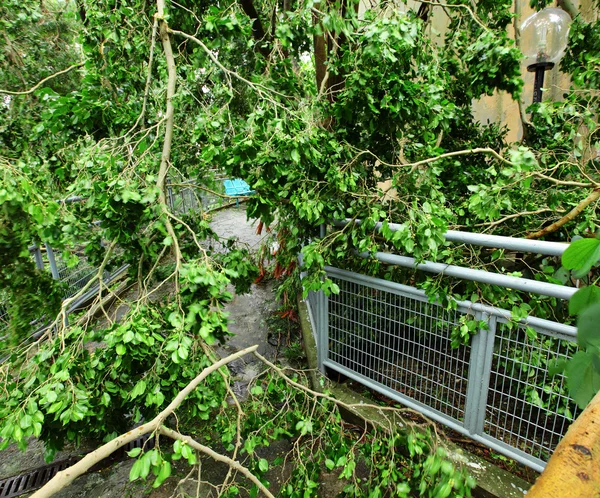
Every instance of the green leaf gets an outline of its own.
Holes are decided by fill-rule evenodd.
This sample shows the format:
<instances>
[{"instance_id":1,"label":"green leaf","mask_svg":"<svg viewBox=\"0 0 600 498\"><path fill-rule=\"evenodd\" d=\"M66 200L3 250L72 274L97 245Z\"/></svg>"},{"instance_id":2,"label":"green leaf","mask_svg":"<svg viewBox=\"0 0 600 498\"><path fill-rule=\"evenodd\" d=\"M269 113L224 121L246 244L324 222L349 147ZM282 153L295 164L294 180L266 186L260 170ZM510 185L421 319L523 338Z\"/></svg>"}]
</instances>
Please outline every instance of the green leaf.
<instances>
[{"instance_id":1,"label":"green leaf","mask_svg":"<svg viewBox=\"0 0 600 498\"><path fill-rule=\"evenodd\" d=\"M133 481L137 479L140 475L140 474L142 467L142 460L138 459L133 465L130 471L129 478L130 481Z\"/></svg>"},{"instance_id":2,"label":"green leaf","mask_svg":"<svg viewBox=\"0 0 600 498\"><path fill-rule=\"evenodd\" d=\"M138 461L142 462L141 463L140 471L139 476L143 479L145 479L148 475L150 471L151 465L151 456L152 458L151 452L148 452L143 455Z\"/></svg>"},{"instance_id":3,"label":"green leaf","mask_svg":"<svg viewBox=\"0 0 600 498\"><path fill-rule=\"evenodd\" d=\"M127 453L129 457L136 458L141 453L142 449L140 448L134 448L128 452Z\"/></svg>"},{"instance_id":4,"label":"green leaf","mask_svg":"<svg viewBox=\"0 0 600 498\"><path fill-rule=\"evenodd\" d=\"M569 301L569 313L572 315L578 315L586 308L596 303L600 303L600 288L596 286L588 286L580 289L573 295Z\"/></svg>"},{"instance_id":5,"label":"green leaf","mask_svg":"<svg viewBox=\"0 0 600 498\"><path fill-rule=\"evenodd\" d=\"M335 466L335 461L334 463L331 459L327 459L325 460L325 464L327 468L327 469L332 470Z\"/></svg>"},{"instance_id":6,"label":"green leaf","mask_svg":"<svg viewBox=\"0 0 600 498\"><path fill-rule=\"evenodd\" d=\"M170 462L163 460L157 477L153 484L153 487L156 488L160 486L171 474L171 466Z\"/></svg>"},{"instance_id":7,"label":"green leaf","mask_svg":"<svg viewBox=\"0 0 600 498\"><path fill-rule=\"evenodd\" d=\"M590 346L595 347L600 349L600 303L596 303L582 311L579 315L577 322L577 332L578 342L581 347L586 348Z\"/></svg>"},{"instance_id":8,"label":"green leaf","mask_svg":"<svg viewBox=\"0 0 600 498\"><path fill-rule=\"evenodd\" d=\"M125 344L120 343L116 345L115 350L117 354L118 355L122 356L123 355L126 353L126 349L124 345Z\"/></svg>"},{"instance_id":9,"label":"green leaf","mask_svg":"<svg viewBox=\"0 0 600 498\"><path fill-rule=\"evenodd\" d=\"M258 463L259 468L262 472L266 472L268 470L269 466L267 459L261 458Z\"/></svg>"},{"instance_id":10,"label":"green leaf","mask_svg":"<svg viewBox=\"0 0 600 498\"><path fill-rule=\"evenodd\" d=\"M33 424L33 420L31 416L26 414L20 419L19 424L21 428L25 430Z\"/></svg>"},{"instance_id":11,"label":"green leaf","mask_svg":"<svg viewBox=\"0 0 600 498\"><path fill-rule=\"evenodd\" d=\"M130 396L133 399L143 394L146 390L146 383L144 380L140 380L135 386L131 392Z\"/></svg>"},{"instance_id":12,"label":"green leaf","mask_svg":"<svg viewBox=\"0 0 600 498\"><path fill-rule=\"evenodd\" d=\"M567 380L570 395L580 408L584 409L594 396L600 389L600 373L594 367L595 358L599 354L595 352L578 351L568 363L566 368Z\"/></svg>"},{"instance_id":13,"label":"green leaf","mask_svg":"<svg viewBox=\"0 0 600 498\"><path fill-rule=\"evenodd\" d=\"M548 364L548 373L550 376L554 376L565 371L568 361L567 359L558 359Z\"/></svg>"},{"instance_id":14,"label":"green leaf","mask_svg":"<svg viewBox=\"0 0 600 498\"><path fill-rule=\"evenodd\" d=\"M583 273L587 274L593 265L597 263L600 258L600 239L584 238L572 242L562 255L562 265L567 269L572 270L576 270L579 274Z\"/></svg>"},{"instance_id":15,"label":"green leaf","mask_svg":"<svg viewBox=\"0 0 600 498\"><path fill-rule=\"evenodd\" d=\"M297 149L293 149L291 152L291 156L292 160L296 163L299 163L300 161L300 155Z\"/></svg>"}]
</instances>

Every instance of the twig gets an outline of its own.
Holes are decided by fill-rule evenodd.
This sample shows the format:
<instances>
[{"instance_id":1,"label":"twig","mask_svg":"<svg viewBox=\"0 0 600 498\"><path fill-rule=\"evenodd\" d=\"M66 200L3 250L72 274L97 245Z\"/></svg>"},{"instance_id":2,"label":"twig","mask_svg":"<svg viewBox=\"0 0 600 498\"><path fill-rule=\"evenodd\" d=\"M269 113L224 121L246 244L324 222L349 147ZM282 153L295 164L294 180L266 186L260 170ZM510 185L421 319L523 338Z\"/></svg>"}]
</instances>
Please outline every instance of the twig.
<instances>
[{"instance_id":1,"label":"twig","mask_svg":"<svg viewBox=\"0 0 600 498\"><path fill-rule=\"evenodd\" d=\"M86 61L75 64L65 69L51 75L45 78L38 82L38 83L28 90L22 91L13 91L2 89L0 89L0 93L17 96L20 95L27 95L32 93L36 90L42 85L46 82L52 79L68 72L76 68L78 68L84 65Z\"/></svg>"},{"instance_id":2,"label":"twig","mask_svg":"<svg viewBox=\"0 0 600 498\"><path fill-rule=\"evenodd\" d=\"M171 438L185 442L191 447L206 454L217 461L225 463L231 468L238 471L250 480L269 498L274 498L274 495L261 483L259 479L255 476L245 467L238 462L226 456L216 452L210 448L199 443L189 436L183 435L178 432L168 428L161 426L159 430L161 434L163 434Z\"/></svg>"},{"instance_id":3,"label":"twig","mask_svg":"<svg viewBox=\"0 0 600 498\"><path fill-rule=\"evenodd\" d=\"M155 47L156 43L156 36L158 29L158 20L156 16L154 16L154 19L152 31L150 51L148 63L148 68L146 81L144 93L142 109L136 121L132 127L128 132L129 133L134 130L141 121L143 122L146 110L149 91L151 80L151 76L153 64L154 52Z\"/></svg>"},{"instance_id":4,"label":"twig","mask_svg":"<svg viewBox=\"0 0 600 498\"><path fill-rule=\"evenodd\" d=\"M175 30L168 28L168 33L181 36L199 45L217 67L227 74L232 76L242 82L253 88L261 93L265 92L274 94L287 99L290 97L275 90L258 83L254 83L241 76L236 72L229 69L222 65L214 54L202 41L195 37L184 32Z\"/></svg>"},{"instance_id":5,"label":"twig","mask_svg":"<svg viewBox=\"0 0 600 498\"><path fill-rule=\"evenodd\" d=\"M526 211L512 214L504 217L499 220L492 222L481 223L474 225L479 227L480 226L493 227L503 223L508 220L523 216L532 215L538 214L546 212L553 212L556 210L549 208L544 208L533 211Z\"/></svg>"},{"instance_id":6,"label":"twig","mask_svg":"<svg viewBox=\"0 0 600 498\"><path fill-rule=\"evenodd\" d=\"M471 16L476 23L483 29L487 32L490 32L490 30L479 18L469 6L462 4L447 4L439 2L424 0L420 0L422 4L427 4L435 6L438 6L446 8L462 8L468 11Z\"/></svg>"},{"instance_id":7,"label":"twig","mask_svg":"<svg viewBox=\"0 0 600 498\"><path fill-rule=\"evenodd\" d=\"M594 183L586 183L574 181L566 180L560 180L537 172L532 174L533 176L547 180L552 182L558 185L571 186L586 188L595 187L595 188L600 187L600 184Z\"/></svg>"}]
</instances>

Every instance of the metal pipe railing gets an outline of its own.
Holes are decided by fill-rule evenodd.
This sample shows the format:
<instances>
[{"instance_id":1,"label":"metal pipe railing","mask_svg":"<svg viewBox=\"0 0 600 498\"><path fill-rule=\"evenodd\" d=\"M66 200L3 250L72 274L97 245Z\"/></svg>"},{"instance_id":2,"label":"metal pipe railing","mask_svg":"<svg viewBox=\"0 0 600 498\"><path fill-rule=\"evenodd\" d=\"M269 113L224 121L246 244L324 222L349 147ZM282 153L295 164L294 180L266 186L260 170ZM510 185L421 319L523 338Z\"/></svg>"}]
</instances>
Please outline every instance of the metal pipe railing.
<instances>
[{"instance_id":1,"label":"metal pipe railing","mask_svg":"<svg viewBox=\"0 0 600 498\"><path fill-rule=\"evenodd\" d=\"M568 300L579 289L570 287L500 274L469 268L427 261L419 263L415 258L380 252L374 254L361 252L360 256L367 259L372 256L381 262L419 270L431 273L440 274L465 280L469 280L523 291Z\"/></svg>"},{"instance_id":2,"label":"metal pipe railing","mask_svg":"<svg viewBox=\"0 0 600 498\"><path fill-rule=\"evenodd\" d=\"M444 235L445 239L450 242L460 243L485 247L502 249L528 253L541 254L551 256L561 256L569 245L568 243L552 242L510 237L467 232L448 230ZM353 221L350 219L333 221L333 226L342 227ZM388 223L390 230L395 231L399 230L401 225L393 223ZM375 224L375 229L380 231L382 226L381 222ZM355 220L355 223L360 224L361 220Z\"/></svg>"}]
</instances>

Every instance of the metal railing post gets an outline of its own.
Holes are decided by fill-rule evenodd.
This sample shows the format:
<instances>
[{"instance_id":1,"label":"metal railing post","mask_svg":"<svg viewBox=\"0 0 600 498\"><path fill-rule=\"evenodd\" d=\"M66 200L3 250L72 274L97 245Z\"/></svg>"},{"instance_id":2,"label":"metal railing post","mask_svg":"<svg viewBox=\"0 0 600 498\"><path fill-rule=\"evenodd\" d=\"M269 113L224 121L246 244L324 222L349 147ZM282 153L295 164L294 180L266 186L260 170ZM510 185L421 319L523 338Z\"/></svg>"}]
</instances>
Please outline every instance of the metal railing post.
<instances>
[{"instance_id":1,"label":"metal railing post","mask_svg":"<svg viewBox=\"0 0 600 498\"><path fill-rule=\"evenodd\" d=\"M329 332L328 327L328 298L322 290L317 293L317 328L317 357L318 367L321 372L325 374L324 362L328 357Z\"/></svg>"},{"instance_id":2,"label":"metal railing post","mask_svg":"<svg viewBox=\"0 0 600 498\"><path fill-rule=\"evenodd\" d=\"M464 427L472 435L483 434L489 385L491 364L494 344L496 325L496 317L486 313L476 312L475 317L477 321L484 320L488 325L487 329L483 327L479 329L478 333L471 338L471 354L469 364L469 376L466 400Z\"/></svg>"},{"instance_id":3,"label":"metal railing post","mask_svg":"<svg viewBox=\"0 0 600 498\"><path fill-rule=\"evenodd\" d=\"M30 246L30 250L32 250L33 254L34 260L38 269L43 269L44 265L42 256L41 251L38 245L34 244L32 248Z\"/></svg>"},{"instance_id":4,"label":"metal railing post","mask_svg":"<svg viewBox=\"0 0 600 498\"><path fill-rule=\"evenodd\" d=\"M53 278L57 280L60 280L60 275L57 266L54 252L53 251L49 244L45 243L46 253L47 251L48 260Z\"/></svg>"},{"instance_id":5,"label":"metal railing post","mask_svg":"<svg viewBox=\"0 0 600 498\"><path fill-rule=\"evenodd\" d=\"M169 204L169 206L171 209L172 211L174 208L174 204L173 191L171 186L168 186L167 188L167 192Z\"/></svg>"}]
</instances>

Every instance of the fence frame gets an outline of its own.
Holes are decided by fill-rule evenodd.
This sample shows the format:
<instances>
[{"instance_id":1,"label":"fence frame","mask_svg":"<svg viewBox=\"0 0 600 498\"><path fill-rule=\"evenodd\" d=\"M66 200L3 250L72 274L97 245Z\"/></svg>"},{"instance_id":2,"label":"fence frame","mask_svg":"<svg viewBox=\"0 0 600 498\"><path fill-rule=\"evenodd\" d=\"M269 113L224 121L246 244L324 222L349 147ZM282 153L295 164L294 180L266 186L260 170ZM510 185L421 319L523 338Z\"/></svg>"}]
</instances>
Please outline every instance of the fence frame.
<instances>
[{"instance_id":1,"label":"fence frame","mask_svg":"<svg viewBox=\"0 0 600 498\"><path fill-rule=\"evenodd\" d=\"M484 428L488 395L490 387L490 380L497 324L510 322L510 312L506 310L468 301L457 301L457 309L462 313L473 315L475 320L484 320L488 325L471 337L471 350L469 360L469 374L464 413L464 418L462 422L429 406L379 383L332 360L329 356L329 298L322 292L310 292L307 302L312 322L316 335L318 366L323 374L328 369L338 372L410 408L414 409L462 434L482 443L496 451L541 472L545 468L546 462L485 433ZM428 303L429 300L425 292L416 288L328 266L325 269L328 276L354 283L359 283L373 289L387 292ZM534 328L543 334L573 342L576 338L576 328L542 319L531 317L520 322Z\"/></svg>"},{"instance_id":2,"label":"fence frame","mask_svg":"<svg viewBox=\"0 0 600 498\"><path fill-rule=\"evenodd\" d=\"M464 411L464 420L460 421L452 417L332 360L329 356L330 328L329 320L330 300L322 291L312 292L308 296L307 303L317 345L318 367L323 374L328 369L338 372L408 407L412 408L441 423L505 455L538 471L542 471L546 465L545 461L486 433L485 429L495 344L498 328L502 324L513 322L510 311L482 304L465 301L456 301L457 309L474 317L478 322L482 320L487 325L471 336L467 390ZM547 283L468 268L431 262L417 262L414 258L379 252L374 254L359 254L364 258L373 258L384 263L453 277L465 280L472 280L567 300L576 292L576 288ZM558 257L565 251L568 244L454 231L450 231L445 234L446 241L534 253ZM370 288L425 302L430 302L425 292L417 288L337 268L325 266L327 276L366 286ZM518 323L534 328L538 333L572 343L576 342L576 327L533 317L528 317ZM351 219L332 223L339 227L347 225ZM389 227L393 232L401 226L390 223ZM380 230L383 224L379 223L374 226L374 230ZM326 231L322 225L321 238Z\"/></svg>"}]
</instances>

